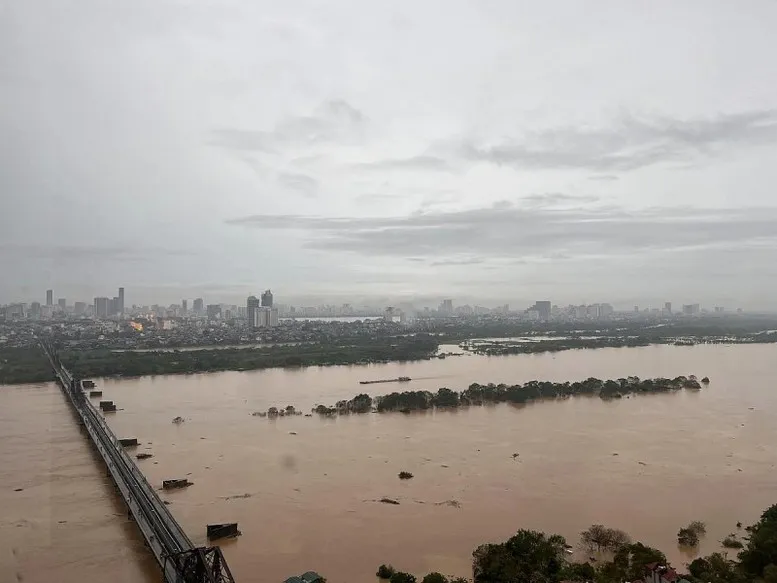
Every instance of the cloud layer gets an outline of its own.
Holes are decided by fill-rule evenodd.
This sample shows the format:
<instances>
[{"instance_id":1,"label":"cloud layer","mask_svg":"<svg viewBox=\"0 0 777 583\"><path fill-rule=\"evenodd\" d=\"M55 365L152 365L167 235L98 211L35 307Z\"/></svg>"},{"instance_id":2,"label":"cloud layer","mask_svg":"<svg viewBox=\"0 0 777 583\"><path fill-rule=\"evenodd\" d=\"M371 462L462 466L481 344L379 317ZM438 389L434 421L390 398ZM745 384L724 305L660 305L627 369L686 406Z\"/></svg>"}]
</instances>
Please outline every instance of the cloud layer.
<instances>
[{"instance_id":1,"label":"cloud layer","mask_svg":"<svg viewBox=\"0 0 777 583\"><path fill-rule=\"evenodd\" d=\"M462 255L488 259L548 258L560 254L569 257L607 257L656 251L674 251L731 247L754 244L777 244L777 208L731 209L655 208L636 213L613 207L579 208L539 208L503 202L489 207L462 211L417 213L402 217L337 218L294 215L263 216L259 215L230 219L227 224L267 230L297 231L303 234L307 247L338 252L347 252L370 256L397 257L424 257L439 261Z\"/></svg>"}]
</instances>

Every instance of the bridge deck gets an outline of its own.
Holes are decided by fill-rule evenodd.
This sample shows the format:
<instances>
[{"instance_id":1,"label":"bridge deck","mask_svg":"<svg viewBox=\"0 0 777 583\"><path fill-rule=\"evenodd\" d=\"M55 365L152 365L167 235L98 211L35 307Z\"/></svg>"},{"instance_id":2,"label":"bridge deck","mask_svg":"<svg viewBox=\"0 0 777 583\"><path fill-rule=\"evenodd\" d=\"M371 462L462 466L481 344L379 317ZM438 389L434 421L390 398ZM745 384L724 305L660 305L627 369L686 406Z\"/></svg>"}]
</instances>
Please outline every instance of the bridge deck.
<instances>
[{"instance_id":1,"label":"bridge deck","mask_svg":"<svg viewBox=\"0 0 777 583\"><path fill-rule=\"evenodd\" d=\"M219 547L196 548L135 464L127 454L103 417L85 396L81 384L61 363L56 353L50 346L44 345L44 349L55 372L62 390L79 416L94 445L105 462L109 472L147 544L162 569L165 581L169 583L235 583Z\"/></svg>"}]
</instances>

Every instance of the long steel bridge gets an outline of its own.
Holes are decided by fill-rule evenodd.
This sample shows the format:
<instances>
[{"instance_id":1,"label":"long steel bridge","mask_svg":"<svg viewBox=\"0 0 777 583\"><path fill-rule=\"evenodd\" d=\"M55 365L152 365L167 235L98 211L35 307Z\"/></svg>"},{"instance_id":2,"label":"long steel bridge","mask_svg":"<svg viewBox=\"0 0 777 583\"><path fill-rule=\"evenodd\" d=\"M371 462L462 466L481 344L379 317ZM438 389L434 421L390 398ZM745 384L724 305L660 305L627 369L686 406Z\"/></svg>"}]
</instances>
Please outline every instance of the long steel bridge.
<instances>
[{"instance_id":1,"label":"long steel bridge","mask_svg":"<svg viewBox=\"0 0 777 583\"><path fill-rule=\"evenodd\" d=\"M195 547L155 491L129 456L100 413L85 395L81 381L73 376L62 364L53 345L42 341L42 347L50 361L58 382L106 465L109 473L128 508L128 515L133 518L160 566L166 583L235 583L224 557L219 547Z\"/></svg>"}]
</instances>

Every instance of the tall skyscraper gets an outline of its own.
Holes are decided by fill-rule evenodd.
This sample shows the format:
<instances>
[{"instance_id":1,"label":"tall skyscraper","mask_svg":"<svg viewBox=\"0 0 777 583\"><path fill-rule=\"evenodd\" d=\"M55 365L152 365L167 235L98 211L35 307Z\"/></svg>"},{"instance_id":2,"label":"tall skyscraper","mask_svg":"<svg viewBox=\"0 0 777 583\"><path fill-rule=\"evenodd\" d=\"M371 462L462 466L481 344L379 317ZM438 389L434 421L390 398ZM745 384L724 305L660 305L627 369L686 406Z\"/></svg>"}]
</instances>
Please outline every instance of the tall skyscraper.
<instances>
[{"instance_id":1,"label":"tall skyscraper","mask_svg":"<svg viewBox=\"0 0 777 583\"><path fill-rule=\"evenodd\" d=\"M30 308L29 312L29 316L34 319L39 319L41 316L41 306L40 302L32 302Z\"/></svg>"},{"instance_id":2,"label":"tall skyscraper","mask_svg":"<svg viewBox=\"0 0 777 583\"><path fill-rule=\"evenodd\" d=\"M664 307L664 311L668 314L672 314L672 302L666 302Z\"/></svg>"},{"instance_id":3,"label":"tall skyscraper","mask_svg":"<svg viewBox=\"0 0 777 583\"><path fill-rule=\"evenodd\" d=\"M246 315L249 328L256 328L260 327L257 313L260 306L260 302L259 299L252 295L247 298L246 305ZM262 298L265 296L263 294Z\"/></svg>"},{"instance_id":4,"label":"tall skyscraper","mask_svg":"<svg viewBox=\"0 0 777 583\"><path fill-rule=\"evenodd\" d=\"M53 290L47 290L46 293L46 305L48 306L52 306L53 304Z\"/></svg>"},{"instance_id":5,"label":"tall skyscraper","mask_svg":"<svg viewBox=\"0 0 777 583\"><path fill-rule=\"evenodd\" d=\"M202 313L204 309L204 303L202 298L196 298L193 302L193 310L197 315L202 314Z\"/></svg>"},{"instance_id":6,"label":"tall skyscraper","mask_svg":"<svg viewBox=\"0 0 777 583\"><path fill-rule=\"evenodd\" d=\"M79 316L84 314L86 311L86 303L84 302L75 302L74 307L74 311L75 315Z\"/></svg>"},{"instance_id":7,"label":"tall skyscraper","mask_svg":"<svg viewBox=\"0 0 777 583\"><path fill-rule=\"evenodd\" d=\"M188 301L185 299L183 299L182 302L182 313L185 314L187 313L188 307Z\"/></svg>"},{"instance_id":8,"label":"tall skyscraper","mask_svg":"<svg viewBox=\"0 0 777 583\"><path fill-rule=\"evenodd\" d=\"M66 298L58 298L57 302L59 310L63 312L66 310Z\"/></svg>"},{"instance_id":9,"label":"tall skyscraper","mask_svg":"<svg viewBox=\"0 0 777 583\"><path fill-rule=\"evenodd\" d=\"M215 320L221 318L221 304L212 304L207 306L207 316L209 320Z\"/></svg>"},{"instance_id":10,"label":"tall skyscraper","mask_svg":"<svg viewBox=\"0 0 777 583\"><path fill-rule=\"evenodd\" d=\"M125 293L124 287L119 287L118 292L116 309L116 313L121 316L125 315L124 314L124 310L125 304L124 305L125 297Z\"/></svg>"},{"instance_id":11,"label":"tall skyscraper","mask_svg":"<svg viewBox=\"0 0 777 583\"><path fill-rule=\"evenodd\" d=\"M439 310L444 313L448 314L453 312L453 303L452 299L444 299L441 304Z\"/></svg>"},{"instance_id":12,"label":"tall skyscraper","mask_svg":"<svg viewBox=\"0 0 777 583\"><path fill-rule=\"evenodd\" d=\"M261 307L273 307L273 295L269 289L261 294Z\"/></svg>"},{"instance_id":13,"label":"tall skyscraper","mask_svg":"<svg viewBox=\"0 0 777 583\"><path fill-rule=\"evenodd\" d=\"M95 318L107 318L109 314L109 310L111 301L108 297L95 297L94 300L94 314Z\"/></svg>"}]
</instances>

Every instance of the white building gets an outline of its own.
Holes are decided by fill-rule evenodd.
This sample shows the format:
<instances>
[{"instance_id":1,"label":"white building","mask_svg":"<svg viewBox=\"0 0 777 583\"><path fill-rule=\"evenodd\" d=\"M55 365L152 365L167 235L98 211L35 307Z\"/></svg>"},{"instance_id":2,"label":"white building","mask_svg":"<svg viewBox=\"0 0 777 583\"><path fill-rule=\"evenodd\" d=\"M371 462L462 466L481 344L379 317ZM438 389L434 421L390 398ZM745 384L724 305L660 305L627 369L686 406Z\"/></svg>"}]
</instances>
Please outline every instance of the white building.
<instances>
[{"instance_id":1,"label":"white building","mask_svg":"<svg viewBox=\"0 0 777 583\"><path fill-rule=\"evenodd\" d=\"M253 321L249 324L254 328L260 328L275 327L279 325L279 312L277 308L272 308L265 306L258 306L252 311Z\"/></svg>"}]
</instances>

